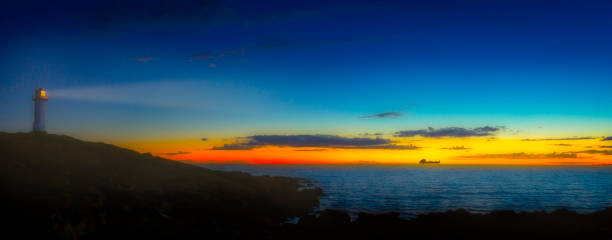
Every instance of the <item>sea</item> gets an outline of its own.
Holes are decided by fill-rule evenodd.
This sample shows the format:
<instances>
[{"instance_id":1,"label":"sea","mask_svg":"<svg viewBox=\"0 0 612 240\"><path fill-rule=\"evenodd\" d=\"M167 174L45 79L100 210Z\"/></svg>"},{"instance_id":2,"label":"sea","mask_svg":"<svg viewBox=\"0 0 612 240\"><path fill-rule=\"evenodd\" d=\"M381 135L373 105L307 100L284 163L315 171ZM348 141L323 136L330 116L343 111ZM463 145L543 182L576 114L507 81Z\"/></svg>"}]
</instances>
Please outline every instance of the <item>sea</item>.
<instances>
[{"instance_id":1,"label":"sea","mask_svg":"<svg viewBox=\"0 0 612 240\"><path fill-rule=\"evenodd\" d=\"M538 211L552 211L558 209L566 209L586 213L605 209L612 206L612 166L446 166L442 165L426 166L419 165L399 166L359 165L350 166L294 165L209 164L200 166L216 170L246 172L254 175L283 176L302 178L321 188L325 195L320 198L320 205L317 210L332 209L344 211L354 217L360 212L372 213L399 212L402 217L410 218L423 213L462 209L477 213L485 213L495 210Z\"/></svg>"}]
</instances>

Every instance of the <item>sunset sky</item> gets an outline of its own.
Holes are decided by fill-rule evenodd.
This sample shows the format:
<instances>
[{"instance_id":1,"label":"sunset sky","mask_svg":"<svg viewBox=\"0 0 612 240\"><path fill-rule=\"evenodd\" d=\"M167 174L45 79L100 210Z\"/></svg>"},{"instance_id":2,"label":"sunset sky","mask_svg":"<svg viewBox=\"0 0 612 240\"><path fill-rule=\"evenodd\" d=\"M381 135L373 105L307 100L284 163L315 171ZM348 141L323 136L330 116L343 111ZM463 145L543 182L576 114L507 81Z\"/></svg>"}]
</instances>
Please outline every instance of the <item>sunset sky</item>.
<instances>
[{"instance_id":1,"label":"sunset sky","mask_svg":"<svg viewBox=\"0 0 612 240\"><path fill-rule=\"evenodd\" d=\"M48 88L47 129L49 133L64 134L87 140L105 142L171 159L219 163L414 164L423 158L451 164L612 164L612 4L608 1L457 1L375 1L189 1L154 0L150 1L74 1L9 3L1 9L0 68L0 132L31 131L33 116L32 94L37 87Z\"/></svg>"}]
</instances>

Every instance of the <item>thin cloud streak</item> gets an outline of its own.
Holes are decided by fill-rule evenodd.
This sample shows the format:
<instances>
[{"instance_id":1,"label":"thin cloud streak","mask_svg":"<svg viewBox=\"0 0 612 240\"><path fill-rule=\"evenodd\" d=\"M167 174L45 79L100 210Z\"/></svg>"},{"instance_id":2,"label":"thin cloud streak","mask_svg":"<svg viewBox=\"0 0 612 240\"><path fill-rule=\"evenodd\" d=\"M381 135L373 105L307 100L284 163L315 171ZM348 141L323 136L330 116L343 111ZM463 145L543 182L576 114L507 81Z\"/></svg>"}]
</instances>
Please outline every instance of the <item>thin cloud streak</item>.
<instances>
[{"instance_id":1,"label":"thin cloud streak","mask_svg":"<svg viewBox=\"0 0 612 240\"><path fill-rule=\"evenodd\" d=\"M519 152L521 153L498 154L479 154L475 155L463 156L456 157L456 159L537 159L560 158L578 158L578 156L575 152L540 154Z\"/></svg>"},{"instance_id":2,"label":"thin cloud streak","mask_svg":"<svg viewBox=\"0 0 612 240\"><path fill-rule=\"evenodd\" d=\"M218 60L226 57L240 55L245 53L246 49L247 48L238 48L240 49L225 50L216 54L206 53L202 53L194 54L188 58L190 61L201 60Z\"/></svg>"},{"instance_id":3,"label":"thin cloud streak","mask_svg":"<svg viewBox=\"0 0 612 240\"><path fill-rule=\"evenodd\" d=\"M163 153L163 155L167 155L171 156L178 155L182 155L191 153L192 152L180 151L176 151L178 152Z\"/></svg>"},{"instance_id":4,"label":"thin cloud streak","mask_svg":"<svg viewBox=\"0 0 612 240\"><path fill-rule=\"evenodd\" d=\"M145 63L146 62L150 62L153 58L149 56L143 56L145 57L140 57L136 58L136 61Z\"/></svg>"},{"instance_id":5,"label":"thin cloud streak","mask_svg":"<svg viewBox=\"0 0 612 240\"><path fill-rule=\"evenodd\" d=\"M464 146L453 146L455 147L450 147L442 148L440 149L451 150L468 150L472 148L467 148Z\"/></svg>"},{"instance_id":6,"label":"thin cloud streak","mask_svg":"<svg viewBox=\"0 0 612 240\"><path fill-rule=\"evenodd\" d=\"M385 113L381 113L370 115L368 115L360 116L360 118L394 118L403 116L403 114L398 112L383 112Z\"/></svg>"},{"instance_id":7,"label":"thin cloud streak","mask_svg":"<svg viewBox=\"0 0 612 240\"><path fill-rule=\"evenodd\" d=\"M570 137L566 138L552 138L534 139L530 139L528 138L520 140L522 141L555 141L572 140L584 140L595 139L592 137Z\"/></svg>"}]
</instances>

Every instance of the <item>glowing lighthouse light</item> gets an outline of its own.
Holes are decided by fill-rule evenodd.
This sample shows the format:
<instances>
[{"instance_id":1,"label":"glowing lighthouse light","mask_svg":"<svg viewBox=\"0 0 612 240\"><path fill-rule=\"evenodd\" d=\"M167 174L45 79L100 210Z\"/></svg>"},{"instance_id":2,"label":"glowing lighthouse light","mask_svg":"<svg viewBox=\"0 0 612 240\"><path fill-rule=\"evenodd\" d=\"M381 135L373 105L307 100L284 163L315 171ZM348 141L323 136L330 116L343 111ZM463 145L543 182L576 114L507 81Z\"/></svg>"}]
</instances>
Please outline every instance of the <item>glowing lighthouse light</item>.
<instances>
[{"instance_id":1,"label":"glowing lighthouse light","mask_svg":"<svg viewBox=\"0 0 612 240\"><path fill-rule=\"evenodd\" d=\"M33 100L35 105L34 106L34 116L33 131L36 132L44 132L46 131L45 126L46 112L46 103L48 100L47 91L41 88L40 88L35 91L35 94Z\"/></svg>"}]
</instances>

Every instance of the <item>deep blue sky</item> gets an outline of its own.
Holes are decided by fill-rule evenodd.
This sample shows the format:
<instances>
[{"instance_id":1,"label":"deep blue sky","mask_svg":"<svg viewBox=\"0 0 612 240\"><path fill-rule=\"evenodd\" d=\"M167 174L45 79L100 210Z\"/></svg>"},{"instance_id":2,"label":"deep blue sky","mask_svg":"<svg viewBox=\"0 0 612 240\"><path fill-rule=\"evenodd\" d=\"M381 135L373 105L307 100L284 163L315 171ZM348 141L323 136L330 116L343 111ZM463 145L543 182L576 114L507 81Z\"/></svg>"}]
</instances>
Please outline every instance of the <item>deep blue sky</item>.
<instances>
[{"instance_id":1,"label":"deep blue sky","mask_svg":"<svg viewBox=\"0 0 612 240\"><path fill-rule=\"evenodd\" d=\"M0 131L27 131L31 126L31 97L34 87L44 87L50 90L49 130L95 139L157 138L192 135L237 136L262 132L352 134L376 131L389 132L413 128L458 126L503 125L530 135L543 135L538 129L545 125L549 135L575 135L612 134L612 53L612 3L605 1L378 1L129 1L88 1L5 3L1 10L0 71ZM359 117L383 112L398 112L403 116L390 119ZM91 92L121 92L116 95L92 96Z\"/></svg>"}]
</instances>

